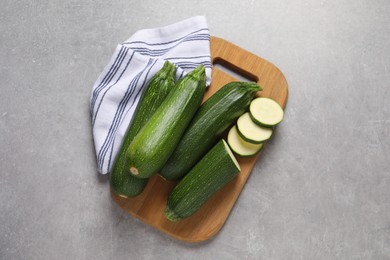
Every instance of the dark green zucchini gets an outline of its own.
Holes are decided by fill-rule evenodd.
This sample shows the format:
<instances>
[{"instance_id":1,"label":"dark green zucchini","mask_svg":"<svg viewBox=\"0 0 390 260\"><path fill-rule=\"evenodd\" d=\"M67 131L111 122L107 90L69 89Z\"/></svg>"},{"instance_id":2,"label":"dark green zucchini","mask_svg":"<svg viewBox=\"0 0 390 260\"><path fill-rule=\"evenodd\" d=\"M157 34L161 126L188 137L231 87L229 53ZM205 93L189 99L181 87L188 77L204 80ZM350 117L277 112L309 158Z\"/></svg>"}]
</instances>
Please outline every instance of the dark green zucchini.
<instances>
[{"instance_id":1,"label":"dark green zucchini","mask_svg":"<svg viewBox=\"0 0 390 260\"><path fill-rule=\"evenodd\" d=\"M190 216L196 212L211 196L235 177L240 171L240 167L237 161L226 142L222 139L207 153L173 189L168 198L167 205L164 211L164 215L171 221L176 221Z\"/></svg>"},{"instance_id":2,"label":"dark green zucchini","mask_svg":"<svg viewBox=\"0 0 390 260\"><path fill-rule=\"evenodd\" d=\"M163 166L174 150L188 125L199 107L204 95L206 82L205 69L201 64L199 67L185 75L174 88L150 119L137 135L131 143L126 154L127 158L127 165L130 170L131 174L140 178L147 178L157 173Z\"/></svg>"},{"instance_id":3,"label":"dark green zucchini","mask_svg":"<svg viewBox=\"0 0 390 260\"><path fill-rule=\"evenodd\" d=\"M149 179L140 179L135 177L130 174L125 162L126 152L128 147L136 135L158 108L174 86L175 66L166 60L163 67L152 78L149 82L141 97L126 134L122 145L116 159L111 172L111 179L110 181L112 189L117 195L124 197L134 197L141 193L145 187Z\"/></svg>"},{"instance_id":4,"label":"dark green zucchini","mask_svg":"<svg viewBox=\"0 0 390 260\"><path fill-rule=\"evenodd\" d=\"M161 176L169 180L176 180L182 178L207 152L221 137L221 134L231 126L239 116L243 114L247 110L252 99L257 91L262 89L256 83L240 82L233 82L224 86L210 97L200 108L185 133L177 147L160 172Z\"/></svg>"}]
</instances>

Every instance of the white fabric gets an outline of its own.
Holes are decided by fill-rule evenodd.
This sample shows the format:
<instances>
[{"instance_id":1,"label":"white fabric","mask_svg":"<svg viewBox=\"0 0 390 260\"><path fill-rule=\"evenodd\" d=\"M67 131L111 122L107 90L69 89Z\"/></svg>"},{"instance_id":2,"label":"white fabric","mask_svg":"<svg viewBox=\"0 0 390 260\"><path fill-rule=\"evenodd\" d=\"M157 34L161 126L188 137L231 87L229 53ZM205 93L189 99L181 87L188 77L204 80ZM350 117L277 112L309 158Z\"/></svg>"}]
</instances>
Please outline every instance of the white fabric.
<instances>
[{"instance_id":1,"label":"white fabric","mask_svg":"<svg viewBox=\"0 0 390 260\"><path fill-rule=\"evenodd\" d=\"M176 80L202 63L206 68L207 86L211 81L210 35L206 19L202 16L197 16L168 26L152 29L146 29L138 31L124 43L118 45L110 61L98 78L93 87L90 102L90 106L92 119L93 135L98 165L98 173L105 174L110 171L138 102L141 93L151 77L161 68L166 59L175 64L177 68Z\"/></svg>"}]
</instances>

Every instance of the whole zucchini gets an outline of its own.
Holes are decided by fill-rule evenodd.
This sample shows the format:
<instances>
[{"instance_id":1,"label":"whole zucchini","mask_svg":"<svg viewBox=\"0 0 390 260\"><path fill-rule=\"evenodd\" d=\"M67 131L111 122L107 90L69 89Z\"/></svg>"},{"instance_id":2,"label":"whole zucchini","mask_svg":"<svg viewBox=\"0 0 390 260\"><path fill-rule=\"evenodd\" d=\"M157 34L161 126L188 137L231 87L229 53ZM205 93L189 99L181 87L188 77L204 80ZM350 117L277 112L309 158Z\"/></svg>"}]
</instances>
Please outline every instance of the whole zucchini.
<instances>
[{"instance_id":1,"label":"whole zucchini","mask_svg":"<svg viewBox=\"0 0 390 260\"><path fill-rule=\"evenodd\" d=\"M145 187L149 179L140 179L131 175L125 161L127 148L130 144L136 135L158 108L174 86L175 69L175 65L167 61L166 61L163 66L151 79L145 89L141 97L126 134L122 145L116 159L111 172L111 179L110 181L112 189L117 195L124 197L134 197L141 193Z\"/></svg>"},{"instance_id":2,"label":"whole zucchini","mask_svg":"<svg viewBox=\"0 0 390 260\"><path fill-rule=\"evenodd\" d=\"M127 153L127 165L130 170L131 174L140 178L147 178L157 173L163 166L173 152L184 132L197 110L204 96L206 80L205 71L204 67L201 65L183 77L169 94L158 109L130 144Z\"/></svg>"},{"instance_id":3,"label":"whole zucchini","mask_svg":"<svg viewBox=\"0 0 390 260\"><path fill-rule=\"evenodd\" d=\"M198 210L211 196L235 177L240 171L240 167L237 161L226 142L222 139L201 159L179 183L175 187L169 195L166 207L163 214L171 221L176 221L190 216Z\"/></svg>"},{"instance_id":4,"label":"whole zucchini","mask_svg":"<svg viewBox=\"0 0 390 260\"><path fill-rule=\"evenodd\" d=\"M243 114L248 108L251 101L257 91L262 90L256 83L240 82L232 82L224 86L210 97L200 108L185 133L177 147L160 172L161 176L169 180L176 180L182 178L204 155L221 137L221 134L231 126L239 116Z\"/></svg>"}]
</instances>

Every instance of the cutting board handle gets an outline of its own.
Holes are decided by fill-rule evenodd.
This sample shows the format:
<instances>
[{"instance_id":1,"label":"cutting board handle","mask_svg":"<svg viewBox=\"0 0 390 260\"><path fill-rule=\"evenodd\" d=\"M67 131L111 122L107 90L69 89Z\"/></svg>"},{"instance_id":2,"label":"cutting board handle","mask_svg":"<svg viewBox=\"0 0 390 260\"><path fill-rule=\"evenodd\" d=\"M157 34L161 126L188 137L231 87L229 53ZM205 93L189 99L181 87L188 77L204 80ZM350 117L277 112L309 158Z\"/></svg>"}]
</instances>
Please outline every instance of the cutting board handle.
<instances>
[{"instance_id":1,"label":"cutting board handle","mask_svg":"<svg viewBox=\"0 0 390 260\"><path fill-rule=\"evenodd\" d=\"M213 70L214 69L220 70L215 65L220 65L249 80L257 83L259 81L259 77L252 72L254 70L248 64L243 61L241 55L247 51L244 50L237 46L233 45L233 44L222 39L217 37L211 37L211 45L221 47L219 48L212 48L211 53L212 51L212 64L214 65Z\"/></svg>"},{"instance_id":2,"label":"cutting board handle","mask_svg":"<svg viewBox=\"0 0 390 260\"><path fill-rule=\"evenodd\" d=\"M274 97L279 104L284 108L286 104L288 93L287 82L281 71L274 65L268 61L255 55L252 53L223 39L213 36L210 39L211 43L211 58L213 65L218 64L227 68L262 86L263 90L257 94L259 95L269 97ZM216 67L215 65L213 68L213 78L218 77L217 75L222 74L225 81L224 84L237 79Z\"/></svg>"}]
</instances>

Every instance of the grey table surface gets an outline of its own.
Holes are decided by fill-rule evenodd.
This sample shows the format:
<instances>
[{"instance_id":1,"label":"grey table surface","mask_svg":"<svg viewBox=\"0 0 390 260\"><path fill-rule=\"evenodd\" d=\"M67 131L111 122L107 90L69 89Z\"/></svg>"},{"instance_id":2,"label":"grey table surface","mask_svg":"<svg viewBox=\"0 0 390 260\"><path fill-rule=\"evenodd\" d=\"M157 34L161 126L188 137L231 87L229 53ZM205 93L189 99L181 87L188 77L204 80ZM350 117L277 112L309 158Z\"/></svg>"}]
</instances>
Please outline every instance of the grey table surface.
<instances>
[{"instance_id":1,"label":"grey table surface","mask_svg":"<svg viewBox=\"0 0 390 260\"><path fill-rule=\"evenodd\" d=\"M0 12L0 80L1 84L0 113L0 259L390 259L390 85L390 0L259 1L113 1L20 1L2 0ZM125 40L139 29L167 25L195 15L206 15L212 35L224 38L272 62L282 70L289 84L289 96L285 118L259 160L222 230L211 240L198 244L187 244L168 237L122 211L110 198L108 178L98 176L92 137L89 109L89 98L93 84L111 56L117 44Z\"/></svg>"}]
</instances>

